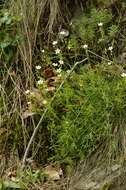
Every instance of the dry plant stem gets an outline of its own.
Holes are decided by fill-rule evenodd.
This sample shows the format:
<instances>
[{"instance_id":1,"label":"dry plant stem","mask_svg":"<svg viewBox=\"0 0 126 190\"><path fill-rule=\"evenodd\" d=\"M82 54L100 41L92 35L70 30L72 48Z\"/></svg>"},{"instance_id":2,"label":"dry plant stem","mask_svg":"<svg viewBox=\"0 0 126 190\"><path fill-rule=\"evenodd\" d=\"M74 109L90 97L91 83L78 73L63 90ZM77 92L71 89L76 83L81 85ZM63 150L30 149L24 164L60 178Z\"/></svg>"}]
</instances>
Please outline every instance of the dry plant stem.
<instances>
[{"instance_id":1,"label":"dry plant stem","mask_svg":"<svg viewBox=\"0 0 126 190\"><path fill-rule=\"evenodd\" d=\"M41 123L42 123L43 119L47 112L49 108L49 107L55 98L57 94L67 79L73 71L77 65L82 63L86 61L88 59L86 58L80 61L75 63L73 67L71 68L70 72L66 75L64 79L61 83L54 95L49 103L47 107L44 111L44 112L39 121L33 132L33 133L30 139L24 154L22 164L21 169L24 169L25 167L26 161L31 145L32 144L35 137L39 128Z\"/></svg>"},{"instance_id":2,"label":"dry plant stem","mask_svg":"<svg viewBox=\"0 0 126 190\"><path fill-rule=\"evenodd\" d=\"M88 51L88 52L96 56L97 57L98 57L102 60L104 60L108 62L110 62L112 61L108 59L97 54L89 50Z\"/></svg>"}]
</instances>

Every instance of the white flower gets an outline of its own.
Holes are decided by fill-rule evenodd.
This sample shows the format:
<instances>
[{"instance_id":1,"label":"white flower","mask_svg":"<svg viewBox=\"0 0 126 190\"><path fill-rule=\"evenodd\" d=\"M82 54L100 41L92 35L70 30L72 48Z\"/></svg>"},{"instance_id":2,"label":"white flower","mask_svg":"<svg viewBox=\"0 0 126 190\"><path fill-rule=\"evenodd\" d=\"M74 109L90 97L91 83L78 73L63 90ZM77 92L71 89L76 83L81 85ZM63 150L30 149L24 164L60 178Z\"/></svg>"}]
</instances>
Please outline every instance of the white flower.
<instances>
[{"instance_id":1,"label":"white flower","mask_svg":"<svg viewBox=\"0 0 126 190\"><path fill-rule=\"evenodd\" d=\"M112 63L113 62L108 62L108 65L111 65Z\"/></svg>"},{"instance_id":2,"label":"white flower","mask_svg":"<svg viewBox=\"0 0 126 190\"><path fill-rule=\"evenodd\" d=\"M61 51L58 47L55 51L56 54L59 54Z\"/></svg>"},{"instance_id":3,"label":"white flower","mask_svg":"<svg viewBox=\"0 0 126 190\"><path fill-rule=\"evenodd\" d=\"M53 63L51 64L55 67L59 65L57 63Z\"/></svg>"},{"instance_id":4,"label":"white flower","mask_svg":"<svg viewBox=\"0 0 126 190\"><path fill-rule=\"evenodd\" d=\"M68 75L70 72L70 70L67 70Z\"/></svg>"},{"instance_id":5,"label":"white flower","mask_svg":"<svg viewBox=\"0 0 126 190\"><path fill-rule=\"evenodd\" d=\"M82 47L85 49L89 48L88 47L87 43L86 45L85 43Z\"/></svg>"},{"instance_id":6,"label":"white flower","mask_svg":"<svg viewBox=\"0 0 126 190\"><path fill-rule=\"evenodd\" d=\"M45 89L46 92L53 91L55 90L55 87L51 86Z\"/></svg>"},{"instance_id":7,"label":"white flower","mask_svg":"<svg viewBox=\"0 0 126 190\"><path fill-rule=\"evenodd\" d=\"M107 48L109 49L107 50L112 51L113 49L113 47L111 46Z\"/></svg>"},{"instance_id":8,"label":"white flower","mask_svg":"<svg viewBox=\"0 0 126 190\"><path fill-rule=\"evenodd\" d=\"M61 71L61 68L60 68L56 70L58 72L56 73L61 73L62 69Z\"/></svg>"},{"instance_id":9,"label":"white flower","mask_svg":"<svg viewBox=\"0 0 126 190\"><path fill-rule=\"evenodd\" d=\"M46 51L43 49L40 51L43 53Z\"/></svg>"},{"instance_id":10,"label":"white flower","mask_svg":"<svg viewBox=\"0 0 126 190\"><path fill-rule=\"evenodd\" d=\"M62 32L61 30L59 34L64 35L65 35L65 31L63 29Z\"/></svg>"},{"instance_id":11,"label":"white flower","mask_svg":"<svg viewBox=\"0 0 126 190\"><path fill-rule=\"evenodd\" d=\"M103 23L101 22L99 23L98 24L99 27L103 26Z\"/></svg>"},{"instance_id":12,"label":"white flower","mask_svg":"<svg viewBox=\"0 0 126 190\"><path fill-rule=\"evenodd\" d=\"M122 73L121 76L122 77L126 77L126 73Z\"/></svg>"},{"instance_id":13,"label":"white flower","mask_svg":"<svg viewBox=\"0 0 126 190\"><path fill-rule=\"evenodd\" d=\"M30 90L26 90L25 93L25 94L29 95L27 94L30 94Z\"/></svg>"},{"instance_id":14,"label":"white flower","mask_svg":"<svg viewBox=\"0 0 126 190\"><path fill-rule=\"evenodd\" d=\"M36 94L34 92L30 92L30 95L33 96Z\"/></svg>"},{"instance_id":15,"label":"white flower","mask_svg":"<svg viewBox=\"0 0 126 190\"><path fill-rule=\"evenodd\" d=\"M47 88L44 90L47 92L50 90Z\"/></svg>"},{"instance_id":16,"label":"white flower","mask_svg":"<svg viewBox=\"0 0 126 190\"><path fill-rule=\"evenodd\" d=\"M71 26L73 23L71 21L69 25Z\"/></svg>"},{"instance_id":17,"label":"white flower","mask_svg":"<svg viewBox=\"0 0 126 190\"><path fill-rule=\"evenodd\" d=\"M63 29L58 33L62 36L67 37L69 35L69 31L64 29Z\"/></svg>"},{"instance_id":18,"label":"white flower","mask_svg":"<svg viewBox=\"0 0 126 190\"><path fill-rule=\"evenodd\" d=\"M28 105L31 105L31 102L27 102Z\"/></svg>"},{"instance_id":19,"label":"white flower","mask_svg":"<svg viewBox=\"0 0 126 190\"><path fill-rule=\"evenodd\" d=\"M38 64L35 68L38 70L42 69L41 68L40 64L39 66Z\"/></svg>"},{"instance_id":20,"label":"white flower","mask_svg":"<svg viewBox=\"0 0 126 190\"><path fill-rule=\"evenodd\" d=\"M63 60L59 60L60 65L63 65L64 63L64 61Z\"/></svg>"},{"instance_id":21,"label":"white flower","mask_svg":"<svg viewBox=\"0 0 126 190\"><path fill-rule=\"evenodd\" d=\"M40 79L40 80L37 81L38 86L39 85L43 84L44 81Z\"/></svg>"},{"instance_id":22,"label":"white flower","mask_svg":"<svg viewBox=\"0 0 126 190\"><path fill-rule=\"evenodd\" d=\"M99 43L105 40L101 38L98 40Z\"/></svg>"},{"instance_id":23,"label":"white flower","mask_svg":"<svg viewBox=\"0 0 126 190\"><path fill-rule=\"evenodd\" d=\"M54 45L57 45L58 42L57 41L53 41L52 44L52 45L56 46Z\"/></svg>"},{"instance_id":24,"label":"white flower","mask_svg":"<svg viewBox=\"0 0 126 190\"><path fill-rule=\"evenodd\" d=\"M58 78L59 77L63 76L60 74L62 73L58 74Z\"/></svg>"},{"instance_id":25,"label":"white flower","mask_svg":"<svg viewBox=\"0 0 126 190\"><path fill-rule=\"evenodd\" d=\"M42 102L44 105L47 104L47 100L43 100Z\"/></svg>"}]
</instances>

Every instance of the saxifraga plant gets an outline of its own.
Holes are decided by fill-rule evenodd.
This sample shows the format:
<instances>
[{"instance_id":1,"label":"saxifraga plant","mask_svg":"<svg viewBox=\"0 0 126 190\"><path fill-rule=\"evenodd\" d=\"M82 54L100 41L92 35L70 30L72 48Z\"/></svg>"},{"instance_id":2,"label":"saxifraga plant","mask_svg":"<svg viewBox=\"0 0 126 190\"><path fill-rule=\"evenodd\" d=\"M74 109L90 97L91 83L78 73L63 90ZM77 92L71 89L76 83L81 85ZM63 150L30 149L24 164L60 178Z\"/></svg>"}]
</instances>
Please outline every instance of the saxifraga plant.
<instances>
[{"instance_id":1,"label":"saxifraga plant","mask_svg":"<svg viewBox=\"0 0 126 190\"><path fill-rule=\"evenodd\" d=\"M47 118L45 119L50 118L50 123L48 127L51 131L52 152L54 150L54 155L52 159L60 161L69 160L73 159L78 160L84 159L88 154L94 151L98 151L98 147L104 147L102 151L103 155L100 156L105 159L116 159L120 154L125 155L125 145L124 140L125 132L125 89L125 85L126 81L124 77L123 79L118 72L108 72L105 70L102 71L99 66L94 70L90 69L82 68L79 74L74 73L65 84L59 93L51 108Z\"/></svg>"}]
</instances>

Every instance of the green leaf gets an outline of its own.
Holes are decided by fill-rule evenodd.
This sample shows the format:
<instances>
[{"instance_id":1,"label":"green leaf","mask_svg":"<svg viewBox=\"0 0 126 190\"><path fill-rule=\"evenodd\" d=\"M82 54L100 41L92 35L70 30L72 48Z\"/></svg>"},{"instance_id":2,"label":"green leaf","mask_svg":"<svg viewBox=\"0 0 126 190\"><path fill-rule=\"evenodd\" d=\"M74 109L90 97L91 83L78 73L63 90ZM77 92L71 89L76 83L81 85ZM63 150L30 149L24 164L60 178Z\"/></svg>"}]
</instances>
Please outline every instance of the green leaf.
<instances>
[{"instance_id":1,"label":"green leaf","mask_svg":"<svg viewBox=\"0 0 126 190\"><path fill-rule=\"evenodd\" d=\"M0 185L0 190L3 190L1 188L5 189L10 188L17 189L21 189L21 187L18 183L10 181L3 181Z\"/></svg>"}]
</instances>

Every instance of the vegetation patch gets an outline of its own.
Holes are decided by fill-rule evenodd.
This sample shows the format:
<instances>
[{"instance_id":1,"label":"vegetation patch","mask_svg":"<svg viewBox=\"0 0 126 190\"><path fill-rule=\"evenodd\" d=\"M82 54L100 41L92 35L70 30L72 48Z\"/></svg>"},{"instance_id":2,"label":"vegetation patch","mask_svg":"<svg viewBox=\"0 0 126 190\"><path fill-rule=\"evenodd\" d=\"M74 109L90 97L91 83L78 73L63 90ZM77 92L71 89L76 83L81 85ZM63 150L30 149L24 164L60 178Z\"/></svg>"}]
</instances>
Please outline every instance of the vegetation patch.
<instances>
[{"instance_id":1,"label":"vegetation patch","mask_svg":"<svg viewBox=\"0 0 126 190\"><path fill-rule=\"evenodd\" d=\"M50 173L56 174L55 167L61 168L62 174L57 181L61 180L71 174L79 163L88 160L92 166L97 162L97 164L119 162L123 163L125 159L125 115L126 71L125 26L125 14L126 3L122 0L117 1L89 0L68 1L52 0L16 0L0 1L0 108L0 175L2 178L0 185L0 189L14 188L12 189L20 188L38 188L47 183L54 181L49 179L42 170L52 164ZM65 186L59 185L61 189L69 188L64 180ZM10 172L15 175L10 176ZM39 187L34 185L39 183ZM105 185L105 189L110 188ZM54 185L54 189L58 188Z\"/></svg>"}]
</instances>

